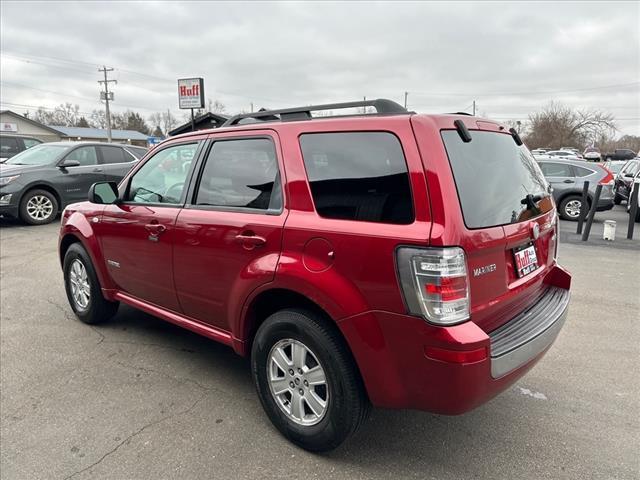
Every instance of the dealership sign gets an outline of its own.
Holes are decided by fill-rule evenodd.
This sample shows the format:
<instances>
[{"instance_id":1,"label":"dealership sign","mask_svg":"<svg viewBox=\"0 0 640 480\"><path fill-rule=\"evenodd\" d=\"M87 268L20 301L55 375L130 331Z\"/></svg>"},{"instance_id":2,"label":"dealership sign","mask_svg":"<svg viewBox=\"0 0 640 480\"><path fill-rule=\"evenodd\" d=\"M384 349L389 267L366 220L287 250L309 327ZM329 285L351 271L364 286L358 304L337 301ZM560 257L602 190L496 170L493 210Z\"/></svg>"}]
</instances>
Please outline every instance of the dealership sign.
<instances>
[{"instance_id":1,"label":"dealership sign","mask_svg":"<svg viewBox=\"0 0 640 480\"><path fill-rule=\"evenodd\" d=\"M18 125L15 123L8 123L2 122L1 124L0 122L1 130L1 131L6 132L17 132L18 130Z\"/></svg>"},{"instance_id":2,"label":"dealership sign","mask_svg":"<svg viewBox=\"0 0 640 480\"><path fill-rule=\"evenodd\" d=\"M190 78L186 79L178 79L179 109L193 109L204 108L204 82L203 78Z\"/></svg>"}]
</instances>

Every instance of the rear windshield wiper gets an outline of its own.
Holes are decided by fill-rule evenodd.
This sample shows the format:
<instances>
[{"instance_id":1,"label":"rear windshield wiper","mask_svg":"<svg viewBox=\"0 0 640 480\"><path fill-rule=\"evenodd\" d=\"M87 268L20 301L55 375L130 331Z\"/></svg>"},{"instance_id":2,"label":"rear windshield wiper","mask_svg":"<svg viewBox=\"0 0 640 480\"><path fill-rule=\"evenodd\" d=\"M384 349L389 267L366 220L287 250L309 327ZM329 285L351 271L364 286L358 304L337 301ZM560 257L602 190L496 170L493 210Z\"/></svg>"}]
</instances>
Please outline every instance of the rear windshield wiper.
<instances>
[{"instance_id":1,"label":"rear windshield wiper","mask_svg":"<svg viewBox=\"0 0 640 480\"><path fill-rule=\"evenodd\" d=\"M527 206L527 209L538 210L537 203L548 196L548 194L544 194L527 194L525 198L520 201L520 203Z\"/></svg>"}]
</instances>

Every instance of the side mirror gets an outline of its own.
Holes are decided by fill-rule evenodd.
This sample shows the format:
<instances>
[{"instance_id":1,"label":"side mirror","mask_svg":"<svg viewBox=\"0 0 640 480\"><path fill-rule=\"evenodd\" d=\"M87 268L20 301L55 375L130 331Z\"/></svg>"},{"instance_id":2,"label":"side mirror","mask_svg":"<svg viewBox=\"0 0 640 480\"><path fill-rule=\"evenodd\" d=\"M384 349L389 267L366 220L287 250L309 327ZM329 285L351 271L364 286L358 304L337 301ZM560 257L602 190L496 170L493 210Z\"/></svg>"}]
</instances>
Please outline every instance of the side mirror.
<instances>
[{"instance_id":1,"label":"side mirror","mask_svg":"<svg viewBox=\"0 0 640 480\"><path fill-rule=\"evenodd\" d=\"M97 182L92 185L89 190L88 197L89 202L97 204L115 204L119 202L119 197L118 186L116 182Z\"/></svg>"},{"instance_id":2,"label":"side mirror","mask_svg":"<svg viewBox=\"0 0 640 480\"><path fill-rule=\"evenodd\" d=\"M58 166L62 168L75 167L80 166L80 162L76 160L66 159L68 160L65 160L61 163Z\"/></svg>"}]
</instances>

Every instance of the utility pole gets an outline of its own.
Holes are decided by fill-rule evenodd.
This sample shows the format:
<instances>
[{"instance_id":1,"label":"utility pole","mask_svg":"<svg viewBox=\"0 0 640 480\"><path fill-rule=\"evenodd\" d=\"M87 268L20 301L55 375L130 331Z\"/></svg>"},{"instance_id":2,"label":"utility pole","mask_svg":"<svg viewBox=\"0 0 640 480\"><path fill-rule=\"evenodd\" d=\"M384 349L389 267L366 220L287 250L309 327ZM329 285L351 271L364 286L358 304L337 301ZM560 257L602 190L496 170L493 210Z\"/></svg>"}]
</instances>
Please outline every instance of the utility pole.
<instances>
[{"instance_id":1,"label":"utility pole","mask_svg":"<svg viewBox=\"0 0 640 480\"><path fill-rule=\"evenodd\" d=\"M113 92L109 92L108 85L111 82L117 84L117 80L110 80L107 76L108 72L113 71L113 68L107 68L104 64L102 69L97 70L104 73L104 80L97 81L100 84L104 84L104 92L100 92L101 94L101 99L105 99L106 113L107 134L108 140L108 144L112 142L111 126L111 122L109 106L109 101L113 99Z\"/></svg>"},{"instance_id":2,"label":"utility pole","mask_svg":"<svg viewBox=\"0 0 640 480\"><path fill-rule=\"evenodd\" d=\"M250 102L250 112L254 112L254 106L253 102Z\"/></svg>"},{"instance_id":3,"label":"utility pole","mask_svg":"<svg viewBox=\"0 0 640 480\"><path fill-rule=\"evenodd\" d=\"M477 115L476 114L476 102L474 99L473 104L473 116Z\"/></svg>"},{"instance_id":4,"label":"utility pole","mask_svg":"<svg viewBox=\"0 0 640 480\"><path fill-rule=\"evenodd\" d=\"M407 107L407 103L408 93L406 90L404 93L404 106L405 110Z\"/></svg>"}]
</instances>

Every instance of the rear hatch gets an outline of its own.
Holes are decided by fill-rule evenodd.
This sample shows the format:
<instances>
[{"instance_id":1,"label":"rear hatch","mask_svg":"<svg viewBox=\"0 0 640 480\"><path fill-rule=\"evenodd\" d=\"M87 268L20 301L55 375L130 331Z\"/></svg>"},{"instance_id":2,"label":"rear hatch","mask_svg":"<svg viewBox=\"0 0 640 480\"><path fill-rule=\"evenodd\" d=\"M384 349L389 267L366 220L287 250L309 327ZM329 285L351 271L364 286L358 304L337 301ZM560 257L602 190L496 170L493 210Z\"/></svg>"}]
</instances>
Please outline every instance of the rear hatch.
<instances>
[{"instance_id":1,"label":"rear hatch","mask_svg":"<svg viewBox=\"0 0 640 480\"><path fill-rule=\"evenodd\" d=\"M510 133L493 130L470 130L471 141L465 142L457 130L442 130L441 135L449 161L466 230L458 235L459 242L465 251L467 259L470 297L471 320L488 333L505 323L533 303L544 291L543 279L554 261L556 245L556 214L549 187L532 155L524 145L518 145Z\"/></svg>"}]
</instances>

